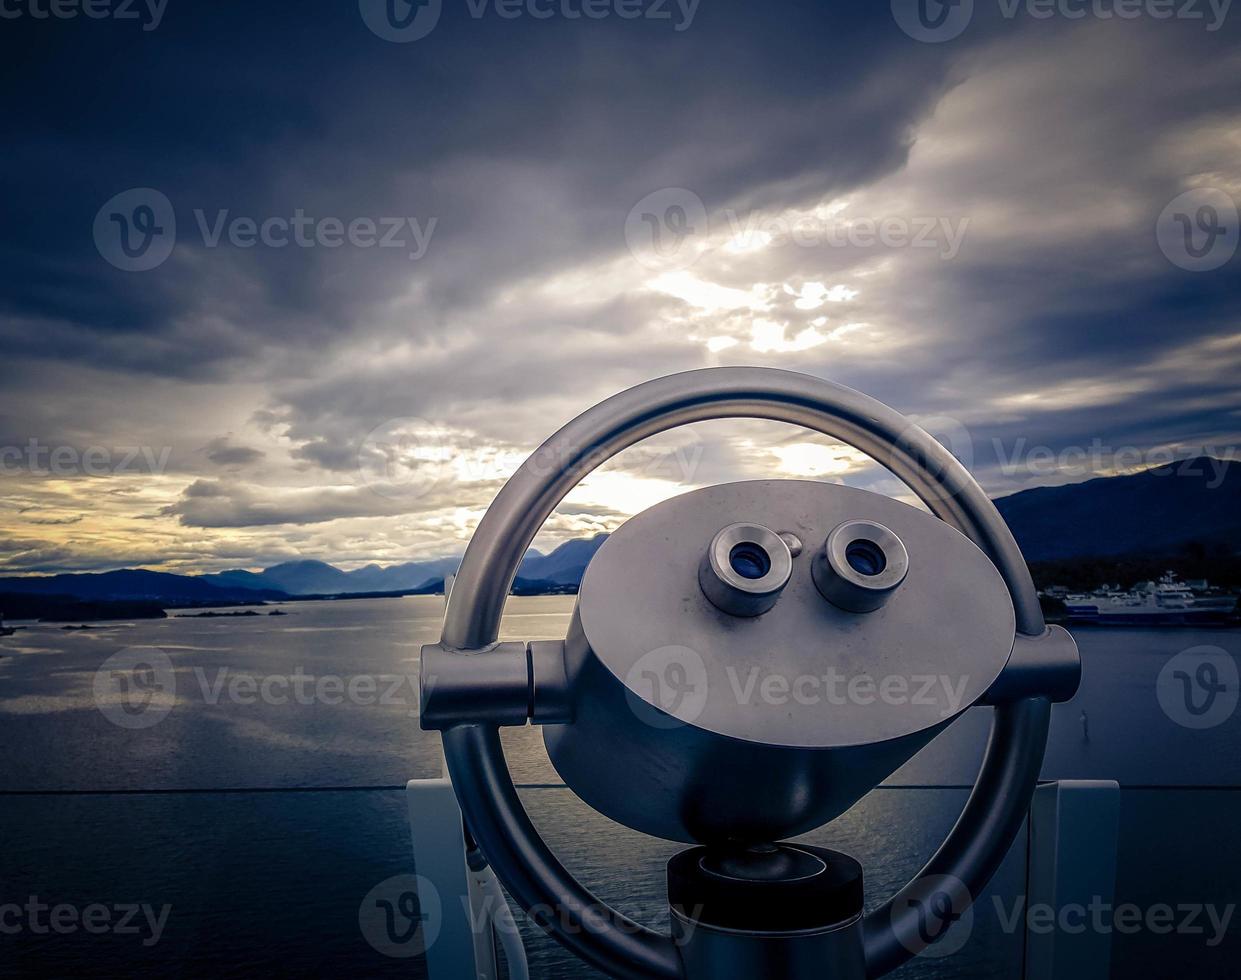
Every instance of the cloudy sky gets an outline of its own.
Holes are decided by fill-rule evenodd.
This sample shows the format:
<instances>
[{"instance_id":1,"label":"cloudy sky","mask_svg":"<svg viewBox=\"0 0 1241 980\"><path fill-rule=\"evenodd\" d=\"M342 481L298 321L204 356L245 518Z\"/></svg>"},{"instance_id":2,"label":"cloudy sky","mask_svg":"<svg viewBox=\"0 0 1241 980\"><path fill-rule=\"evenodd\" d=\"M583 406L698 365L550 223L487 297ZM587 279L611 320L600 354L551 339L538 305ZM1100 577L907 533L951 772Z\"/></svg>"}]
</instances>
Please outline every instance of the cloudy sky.
<instances>
[{"instance_id":1,"label":"cloudy sky","mask_svg":"<svg viewBox=\"0 0 1241 980\"><path fill-rule=\"evenodd\" d=\"M612 392L665 373L712 365L759 364L799 370L859 388L918 418L966 461L991 493L1137 468L1169 453L1230 455L1241 441L1241 257L1235 256L1241 172L1241 14L1205 0L1108 3L975 0L949 8L909 3L762 3L721 0L466 0L264 4L96 0L95 15L50 16L45 0L4 0L0 308L3 382L0 386L0 569L19 573L143 566L199 572L312 556L349 567L458 553L503 478L557 426ZM709 423L634 448L581 486L546 527L540 545L609 528L651 503L694 487L746 476L808 476L899 492L890 476L851 450L774 423Z\"/></svg>"}]
</instances>

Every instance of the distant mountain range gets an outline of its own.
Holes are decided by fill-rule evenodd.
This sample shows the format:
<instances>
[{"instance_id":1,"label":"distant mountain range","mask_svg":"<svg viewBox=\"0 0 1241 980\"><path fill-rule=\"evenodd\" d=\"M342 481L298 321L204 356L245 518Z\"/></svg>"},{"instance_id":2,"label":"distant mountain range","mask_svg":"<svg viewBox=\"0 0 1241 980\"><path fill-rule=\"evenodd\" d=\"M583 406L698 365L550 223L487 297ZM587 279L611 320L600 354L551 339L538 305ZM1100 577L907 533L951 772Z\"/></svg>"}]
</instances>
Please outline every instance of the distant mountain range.
<instances>
[{"instance_id":1,"label":"distant mountain range","mask_svg":"<svg viewBox=\"0 0 1241 980\"><path fill-rule=\"evenodd\" d=\"M326 562L315 560L301 560L278 564L257 573L238 569L200 577L202 581L224 589L271 590L291 595L372 593L438 589L447 575L456 571L461 555L421 562L410 562L387 566L373 564L351 571L344 571ZM599 535L593 538L570 540L545 556L534 549L528 552L518 571L518 579L530 583L544 582L556 585L577 585L587 564L607 535Z\"/></svg>"},{"instance_id":2,"label":"distant mountain range","mask_svg":"<svg viewBox=\"0 0 1241 980\"><path fill-rule=\"evenodd\" d=\"M1153 556L1176 555L1194 544L1235 555L1241 548L1241 463L1202 457L1125 476L1099 478L1064 486L1034 488L994 500L1013 532L1028 562L1036 562L1125 555Z\"/></svg>"},{"instance_id":3,"label":"distant mountain range","mask_svg":"<svg viewBox=\"0 0 1241 980\"><path fill-rule=\"evenodd\" d=\"M1241 552L1241 464L1203 458L1131 475L1092 479L1081 483L1027 490L995 500L1030 562L1061 562L1113 556L1173 556L1193 547L1231 555ZM156 600L167 605L222 605L310 596L439 592L460 561L460 556L386 566L373 564L347 572L320 560L284 562L258 572L238 569L196 577L136 569L100 573L0 578L0 593L73 597L89 600ZM513 591L527 593L574 591L588 562L607 537L602 533L592 538L571 540L545 555L531 549L521 564Z\"/></svg>"},{"instance_id":4,"label":"distant mountain range","mask_svg":"<svg viewBox=\"0 0 1241 980\"><path fill-rule=\"evenodd\" d=\"M127 569L102 573L68 574L0 578L0 593L70 596L88 600L154 599L191 605L217 601L223 604L235 602L287 598L286 592L261 587L255 590L217 585L209 581L207 576L189 576L138 569Z\"/></svg>"},{"instance_id":5,"label":"distant mountain range","mask_svg":"<svg viewBox=\"0 0 1241 980\"><path fill-rule=\"evenodd\" d=\"M134 568L112 572L0 578L0 594L72 597L93 600L158 600L167 605L223 605L288 599L292 597L442 592L445 577L457 570L460 555L423 562L410 562L385 567L373 564L348 572L320 560L303 560L281 563L258 572L236 569L197 577ZM590 559L608 535L602 534L592 538L570 540L546 555L531 549L520 565L514 590L526 593L570 591L576 587Z\"/></svg>"},{"instance_id":6,"label":"distant mountain range","mask_svg":"<svg viewBox=\"0 0 1241 980\"><path fill-rule=\"evenodd\" d=\"M459 556L424 562L410 562L385 567L373 564L351 571L345 571L320 560L299 560L277 564L257 573L239 569L203 576L203 580L213 585L229 589L273 590L291 595L322 594L343 594L365 592L390 592L417 589L435 580L440 581L455 569L460 560Z\"/></svg>"}]
</instances>

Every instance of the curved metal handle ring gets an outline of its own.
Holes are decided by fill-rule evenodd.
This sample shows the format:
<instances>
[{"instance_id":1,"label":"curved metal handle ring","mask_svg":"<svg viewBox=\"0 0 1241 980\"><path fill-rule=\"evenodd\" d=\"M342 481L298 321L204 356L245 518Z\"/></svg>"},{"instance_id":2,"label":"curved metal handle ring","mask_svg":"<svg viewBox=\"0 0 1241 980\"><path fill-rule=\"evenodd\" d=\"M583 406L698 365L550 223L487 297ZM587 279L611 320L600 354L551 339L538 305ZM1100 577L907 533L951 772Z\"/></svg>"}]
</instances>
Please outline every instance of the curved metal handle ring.
<instances>
[{"instance_id":1,"label":"curved metal handle ring","mask_svg":"<svg viewBox=\"0 0 1241 980\"><path fill-rule=\"evenodd\" d=\"M964 533L989 555L1009 587L1019 632L1038 636L1046 629L1032 578L1007 525L967 470L926 432L880 402L851 389L802 374L766 368L714 368L674 375L639 385L602 402L563 427L525 462L497 495L470 541L449 600L441 643L456 650L485 650L496 642L502 610L519 563L542 525L565 495L597 465L648 436L692 422L729 417L763 418L802 425L860 449L900 477L937 516ZM613 976L673 980L682 974L673 940L634 923L597 900L568 873L542 841L517 796L495 727L469 724L443 732L446 759L467 824L502 881L523 908L581 958ZM1019 831L1040 771L1050 718L1050 701L1040 697L997 705L985 757L973 792L947 839L914 880L864 921L867 974L876 978L899 966L920 950L918 886L930 878L948 878L969 901L989 882Z\"/></svg>"}]
</instances>

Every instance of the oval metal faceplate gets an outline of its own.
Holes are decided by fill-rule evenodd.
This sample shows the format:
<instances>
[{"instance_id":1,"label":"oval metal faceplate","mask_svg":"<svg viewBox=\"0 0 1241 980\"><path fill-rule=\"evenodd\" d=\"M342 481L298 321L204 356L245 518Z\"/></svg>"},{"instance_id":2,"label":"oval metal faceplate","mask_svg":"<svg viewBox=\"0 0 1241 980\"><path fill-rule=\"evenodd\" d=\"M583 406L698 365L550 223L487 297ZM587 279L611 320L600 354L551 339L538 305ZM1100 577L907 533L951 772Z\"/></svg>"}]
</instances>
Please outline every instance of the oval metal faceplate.
<instances>
[{"instance_id":1,"label":"oval metal faceplate","mask_svg":"<svg viewBox=\"0 0 1241 980\"><path fill-rule=\"evenodd\" d=\"M1010 657L1015 637L1015 616L1009 592L994 565L972 541L937 518L898 501L868 491L813 481L767 480L713 486L667 500L631 518L609 537L589 564L577 599L581 625L592 654L639 700L691 727L749 742L801 748L830 748L881 742L937 727L964 711L987 691ZM738 521L763 524L777 533L793 532L806 546L794 560L791 580L773 608L756 617L735 617L711 605L698 586L698 565L718 530ZM882 608L866 613L846 612L824 599L812 580L811 565L832 529L849 520L874 520L899 535L909 554L909 571L903 584Z\"/></svg>"}]
</instances>

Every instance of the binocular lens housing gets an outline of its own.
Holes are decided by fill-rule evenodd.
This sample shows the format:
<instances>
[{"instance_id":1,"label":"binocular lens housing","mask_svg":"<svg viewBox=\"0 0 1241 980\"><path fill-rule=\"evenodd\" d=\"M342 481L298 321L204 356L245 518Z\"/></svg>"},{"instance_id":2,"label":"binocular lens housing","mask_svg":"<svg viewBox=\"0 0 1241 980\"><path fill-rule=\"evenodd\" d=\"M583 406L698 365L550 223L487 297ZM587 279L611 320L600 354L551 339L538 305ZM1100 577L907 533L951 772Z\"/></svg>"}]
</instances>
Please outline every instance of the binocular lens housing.
<instances>
[{"instance_id":1,"label":"binocular lens housing","mask_svg":"<svg viewBox=\"0 0 1241 980\"><path fill-rule=\"evenodd\" d=\"M744 617L758 616L771 608L788 582L792 572L792 554L786 541L768 527L752 523L736 523L727 526L716 534L702 560L699 571L699 582L703 592L714 606L728 614Z\"/></svg>"},{"instance_id":2,"label":"binocular lens housing","mask_svg":"<svg viewBox=\"0 0 1241 980\"><path fill-rule=\"evenodd\" d=\"M798 540L788 534L780 535L761 523L734 523L717 532L699 566L699 582L703 592L715 607L728 614L741 617L755 617L772 609L790 579L794 554L788 542ZM871 612L881 607L904 582L909 566L909 556L901 539L886 526L870 520L850 520L835 526L811 564L812 577L821 596L843 611L855 613Z\"/></svg>"},{"instance_id":3,"label":"binocular lens housing","mask_svg":"<svg viewBox=\"0 0 1241 980\"><path fill-rule=\"evenodd\" d=\"M841 523L829 534L823 547L812 563L811 570L815 584L822 596L842 610L858 613L870 612L880 608L903 583L909 570L909 555L901 539L884 525L868 520L855 520Z\"/></svg>"}]
</instances>

